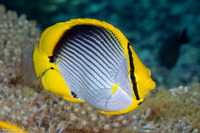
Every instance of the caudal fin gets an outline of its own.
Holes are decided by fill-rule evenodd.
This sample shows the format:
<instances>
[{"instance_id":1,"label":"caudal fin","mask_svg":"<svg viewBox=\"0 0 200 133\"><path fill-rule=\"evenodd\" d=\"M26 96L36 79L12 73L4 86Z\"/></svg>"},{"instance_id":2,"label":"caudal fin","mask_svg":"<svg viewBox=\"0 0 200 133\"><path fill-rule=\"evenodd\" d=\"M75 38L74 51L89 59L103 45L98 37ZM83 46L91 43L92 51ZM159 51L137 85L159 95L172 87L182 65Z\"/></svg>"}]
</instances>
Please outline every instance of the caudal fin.
<instances>
[{"instance_id":1,"label":"caudal fin","mask_svg":"<svg viewBox=\"0 0 200 133\"><path fill-rule=\"evenodd\" d=\"M23 74L22 79L25 84L27 84L32 83L35 79L36 81L36 75L34 70L32 58L34 47L33 43L31 41L27 40L26 39L23 43L22 52L22 76Z\"/></svg>"}]
</instances>

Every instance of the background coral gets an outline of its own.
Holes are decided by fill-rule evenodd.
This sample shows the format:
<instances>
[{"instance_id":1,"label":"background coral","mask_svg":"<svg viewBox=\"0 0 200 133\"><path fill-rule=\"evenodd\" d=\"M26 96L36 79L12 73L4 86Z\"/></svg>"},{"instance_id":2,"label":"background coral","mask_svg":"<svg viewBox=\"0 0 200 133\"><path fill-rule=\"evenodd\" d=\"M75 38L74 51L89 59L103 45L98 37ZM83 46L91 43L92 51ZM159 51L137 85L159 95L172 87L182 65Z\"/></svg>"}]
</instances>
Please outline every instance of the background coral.
<instances>
[{"instance_id":1,"label":"background coral","mask_svg":"<svg viewBox=\"0 0 200 133\"><path fill-rule=\"evenodd\" d=\"M67 131L80 132L141 132L191 132L198 133L200 129L199 120L200 111L199 98L200 97L195 94L199 94L200 86L199 84L194 84L194 86L190 88L188 86L183 88L189 88L190 93L184 92L180 95L173 96L175 91L180 92L180 87L173 89L173 92L169 92L165 90L159 88L153 91L150 96L147 97L142 105L135 111L122 115L105 115L100 113L97 110L86 104L75 103L69 102L54 94L48 91L42 90L39 94L32 89L26 86L19 85L15 86L11 85L9 86L2 86L0 90L1 97L0 98L0 120L4 120L11 123L15 124L21 127L30 132L65 132Z\"/></svg>"},{"instance_id":2,"label":"background coral","mask_svg":"<svg viewBox=\"0 0 200 133\"><path fill-rule=\"evenodd\" d=\"M3 83L8 84L10 83L15 84L19 82L22 82L22 75L26 73L22 69L23 56L27 56L25 53L24 48L28 46L26 45L31 45L25 42L25 40L29 40L34 43L38 44L39 37L40 35L40 31L36 26L36 21L29 21L27 20L25 15L22 15L18 17L16 12L12 11L10 11L6 12L4 5L0 5L0 57L0 82ZM23 65L24 65L29 61L25 59ZM26 79L30 79L31 75L30 75L26 77ZM27 68L31 66L27 66L23 68ZM30 59L28 59L31 60L31 55L29 55Z\"/></svg>"},{"instance_id":3,"label":"background coral","mask_svg":"<svg viewBox=\"0 0 200 133\"><path fill-rule=\"evenodd\" d=\"M195 96L198 94L200 94L200 91L199 84L194 84L192 88L185 86L187 87L180 86L177 88L171 89L169 92L163 89L158 89L153 91L152 93L154 93L155 97L151 96L151 98L147 100L147 98L144 102L144 108L150 108L152 113L152 115L148 118L150 119L159 120L159 121L163 119L161 118L169 118L186 119L190 121L195 127L200 127L199 123L200 119L200 105L199 101L200 101L199 97ZM175 95L178 94L180 95Z\"/></svg>"},{"instance_id":4,"label":"background coral","mask_svg":"<svg viewBox=\"0 0 200 133\"><path fill-rule=\"evenodd\" d=\"M1 96L0 99L0 108L1 112L0 119L17 125L25 129L30 132L64 132L68 131L81 132L123 132L170 132L193 132L197 133L200 129L199 120L200 110L199 103L194 104L192 100L187 100L188 98L192 99L197 97L193 94L199 93L200 88L200 84L196 84L188 90L192 93L186 94L185 92L181 95L175 96L163 89L158 89L152 92L150 96L145 99L144 103L140 106L138 110L122 115L105 115L100 113L96 110L90 106L86 104L74 103L69 102L54 94L48 91L44 90L39 93L34 92L34 90L28 87L20 85L14 86L3 86L0 91ZM175 89L180 90L180 87ZM198 97L198 103L200 99Z\"/></svg>"}]
</instances>

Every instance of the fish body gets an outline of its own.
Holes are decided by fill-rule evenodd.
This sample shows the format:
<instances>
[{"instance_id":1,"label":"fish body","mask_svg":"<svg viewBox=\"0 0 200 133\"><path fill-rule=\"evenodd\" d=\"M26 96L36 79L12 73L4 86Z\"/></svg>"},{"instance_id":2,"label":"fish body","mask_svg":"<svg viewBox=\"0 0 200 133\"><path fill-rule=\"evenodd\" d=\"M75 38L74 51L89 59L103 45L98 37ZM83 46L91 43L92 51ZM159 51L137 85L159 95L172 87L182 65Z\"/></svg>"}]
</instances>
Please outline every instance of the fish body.
<instances>
[{"instance_id":1,"label":"fish body","mask_svg":"<svg viewBox=\"0 0 200 133\"><path fill-rule=\"evenodd\" d=\"M150 90L154 88L155 84L150 76L151 74L149 69L145 67L136 54L126 37L116 28L108 23L99 21L95 19L72 19L71 21L58 23L48 28L42 33L39 44L39 48L34 45L33 62L36 75L38 77L43 74L42 81L44 88L57 94L62 96L66 100L74 102L84 102L89 104L100 111L101 113L108 114L121 114L129 112L137 108L141 103Z\"/></svg>"}]
</instances>

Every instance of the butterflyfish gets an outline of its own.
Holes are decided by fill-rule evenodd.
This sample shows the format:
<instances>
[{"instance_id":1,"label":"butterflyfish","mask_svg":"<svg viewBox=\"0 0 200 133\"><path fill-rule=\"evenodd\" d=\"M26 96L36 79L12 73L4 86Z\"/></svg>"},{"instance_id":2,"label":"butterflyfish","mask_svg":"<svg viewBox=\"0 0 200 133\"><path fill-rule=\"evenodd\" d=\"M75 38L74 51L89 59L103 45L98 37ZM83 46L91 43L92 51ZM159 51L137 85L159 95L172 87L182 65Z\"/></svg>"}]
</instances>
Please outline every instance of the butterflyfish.
<instances>
[{"instance_id":1,"label":"butterflyfish","mask_svg":"<svg viewBox=\"0 0 200 133\"><path fill-rule=\"evenodd\" d=\"M42 83L44 88L56 94L61 96L65 99L72 102L82 102L87 103L97 109L102 113L107 114L123 114L132 111L138 107L151 89L155 88L155 83L151 78L151 73L149 69L145 67L135 52L130 43L120 30L110 24L94 19L73 19L69 21L58 23L46 29L42 34L39 43L39 48L34 44L33 61L34 67L37 79L42 75Z\"/></svg>"}]
</instances>

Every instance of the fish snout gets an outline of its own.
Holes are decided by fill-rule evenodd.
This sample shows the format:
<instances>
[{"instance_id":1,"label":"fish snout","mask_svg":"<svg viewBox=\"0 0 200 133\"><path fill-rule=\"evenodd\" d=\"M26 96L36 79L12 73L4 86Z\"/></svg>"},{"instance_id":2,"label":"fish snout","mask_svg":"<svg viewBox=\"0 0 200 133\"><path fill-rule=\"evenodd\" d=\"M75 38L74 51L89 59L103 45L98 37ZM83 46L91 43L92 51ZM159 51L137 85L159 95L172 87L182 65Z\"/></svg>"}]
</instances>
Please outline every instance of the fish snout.
<instances>
[{"instance_id":1,"label":"fish snout","mask_svg":"<svg viewBox=\"0 0 200 133\"><path fill-rule=\"evenodd\" d=\"M151 79L150 79L147 84L149 89L151 90L155 88L156 87L156 83Z\"/></svg>"}]
</instances>

